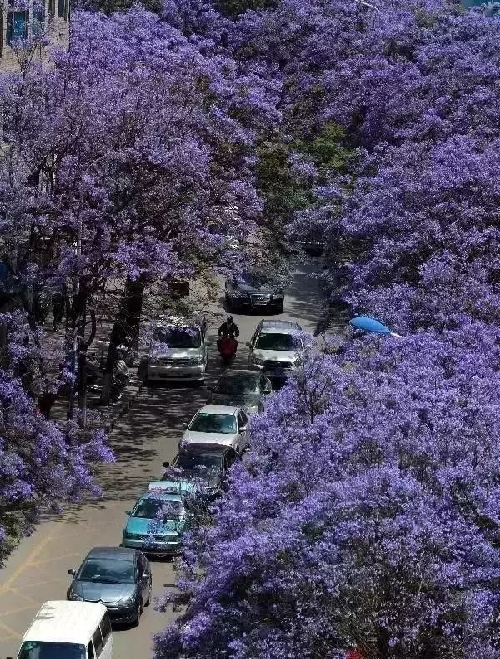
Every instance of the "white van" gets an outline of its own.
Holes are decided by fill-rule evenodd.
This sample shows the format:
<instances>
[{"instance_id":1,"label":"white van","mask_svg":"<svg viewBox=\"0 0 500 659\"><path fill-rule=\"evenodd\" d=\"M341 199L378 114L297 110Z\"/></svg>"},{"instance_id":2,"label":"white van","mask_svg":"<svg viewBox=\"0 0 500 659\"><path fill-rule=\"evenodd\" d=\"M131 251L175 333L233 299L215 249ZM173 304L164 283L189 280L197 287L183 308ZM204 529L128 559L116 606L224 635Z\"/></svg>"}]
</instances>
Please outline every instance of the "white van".
<instances>
[{"instance_id":1,"label":"white van","mask_svg":"<svg viewBox=\"0 0 500 659\"><path fill-rule=\"evenodd\" d=\"M78 601L48 601L42 605L31 625L25 634L18 655L18 659L111 659L113 642L111 625L106 607L101 603L97 603Z\"/></svg>"}]
</instances>

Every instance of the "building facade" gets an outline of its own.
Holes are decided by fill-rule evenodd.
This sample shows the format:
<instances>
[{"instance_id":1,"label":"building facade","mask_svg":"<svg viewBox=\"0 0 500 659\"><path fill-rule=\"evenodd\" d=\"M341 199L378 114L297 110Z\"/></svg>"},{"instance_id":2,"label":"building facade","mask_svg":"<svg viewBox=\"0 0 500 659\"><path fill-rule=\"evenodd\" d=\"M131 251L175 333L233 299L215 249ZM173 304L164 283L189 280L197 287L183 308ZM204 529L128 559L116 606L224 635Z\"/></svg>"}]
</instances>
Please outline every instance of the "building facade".
<instances>
[{"instance_id":1,"label":"building facade","mask_svg":"<svg viewBox=\"0 0 500 659\"><path fill-rule=\"evenodd\" d=\"M48 55L45 48L36 37L47 37L42 40L63 46L67 43L70 11L70 0L3 0L0 5L0 70L15 70L19 68L19 48L20 44L26 44L28 48L33 50L33 57L42 60Z\"/></svg>"}]
</instances>

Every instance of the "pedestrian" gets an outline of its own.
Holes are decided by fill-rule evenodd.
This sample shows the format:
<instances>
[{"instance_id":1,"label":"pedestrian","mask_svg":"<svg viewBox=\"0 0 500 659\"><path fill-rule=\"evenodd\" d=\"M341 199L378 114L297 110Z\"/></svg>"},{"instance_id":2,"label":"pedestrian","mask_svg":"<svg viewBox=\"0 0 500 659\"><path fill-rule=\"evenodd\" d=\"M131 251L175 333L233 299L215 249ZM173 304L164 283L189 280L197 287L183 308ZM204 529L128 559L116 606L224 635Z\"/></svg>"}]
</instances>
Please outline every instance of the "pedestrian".
<instances>
[{"instance_id":1,"label":"pedestrian","mask_svg":"<svg viewBox=\"0 0 500 659\"><path fill-rule=\"evenodd\" d=\"M53 316L53 328L56 332L62 322L64 315L64 311L65 303L64 296L62 291L58 291L53 294L52 298Z\"/></svg>"}]
</instances>

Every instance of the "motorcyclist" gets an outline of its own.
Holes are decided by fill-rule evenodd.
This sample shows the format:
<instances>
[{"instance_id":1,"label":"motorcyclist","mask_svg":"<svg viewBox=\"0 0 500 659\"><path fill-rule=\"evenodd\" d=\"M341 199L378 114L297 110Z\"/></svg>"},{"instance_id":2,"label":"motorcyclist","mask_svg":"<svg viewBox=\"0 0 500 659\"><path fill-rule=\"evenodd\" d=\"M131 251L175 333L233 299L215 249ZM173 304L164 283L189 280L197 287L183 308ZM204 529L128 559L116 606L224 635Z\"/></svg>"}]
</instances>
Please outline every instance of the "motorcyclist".
<instances>
[{"instance_id":1,"label":"motorcyclist","mask_svg":"<svg viewBox=\"0 0 500 659\"><path fill-rule=\"evenodd\" d=\"M232 338L235 338L239 336L239 327L235 324L232 316L228 316L227 320L221 324L218 330L218 337L224 337L228 336Z\"/></svg>"}]
</instances>

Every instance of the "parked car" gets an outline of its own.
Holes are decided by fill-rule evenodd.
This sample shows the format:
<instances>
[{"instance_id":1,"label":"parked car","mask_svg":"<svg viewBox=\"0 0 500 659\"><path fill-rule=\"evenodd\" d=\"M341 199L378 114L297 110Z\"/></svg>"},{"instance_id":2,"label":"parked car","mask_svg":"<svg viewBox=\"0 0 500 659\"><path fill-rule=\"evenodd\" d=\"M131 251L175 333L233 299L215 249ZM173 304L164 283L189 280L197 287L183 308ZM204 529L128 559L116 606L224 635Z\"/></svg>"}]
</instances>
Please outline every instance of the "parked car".
<instances>
[{"instance_id":1,"label":"parked car","mask_svg":"<svg viewBox=\"0 0 500 659\"><path fill-rule=\"evenodd\" d=\"M183 481L197 481L197 488L202 494L210 499L215 498L225 490L228 473L234 462L238 459L238 455L232 447L214 444L189 444L179 452L172 463L164 462L163 466L167 470L162 478L166 482L174 478Z\"/></svg>"},{"instance_id":2,"label":"parked car","mask_svg":"<svg viewBox=\"0 0 500 659\"><path fill-rule=\"evenodd\" d=\"M284 296L284 290L281 284L270 276L261 271L250 270L225 281L225 298L227 310L235 312L267 310L279 314L283 312Z\"/></svg>"},{"instance_id":3,"label":"parked car","mask_svg":"<svg viewBox=\"0 0 500 659\"><path fill-rule=\"evenodd\" d=\"M270 380L261 373L255 371L245 370L226 370L211 390L210 402L218 404L235 405L244 408L247 414L255 414L264 410L264 397L272 392L272 384Z\"/></svg>"},{"instance_id":4,"label":"parked car","mask_svg":"<svg viewBox=\"0 0 500 659\"><path fill-rule=\"evenodd\" d=\"M251 340L248 344L250 351L248 364L250 369L259 371L272 380L285 378L298 367L300 360L300 354L305 345L301 336L302 328L298 323L278 320L262 320L258 325Z\"/></svg>"},{"instance_id":5,"label":"parked car","mask_svg":"<svg viewBox=\"0 0 500 659\"><path fill-rule=\"evenodd\" d=\"M248 447L248 417L242 407L221 405L206 405L199 410L188 425L179 444L180 451L191 443L200 444L217 444L231 446L239 455Z\"/></svg>"},{"instance_id":6,"label":"parked car","mask_svg":"<svg viewBox=\"0 0 500 659\"><path fill-rule=\"evenodd\" d=\"M113 636L111 624L108 612L105 606L99 602L92 602L57 600L52 600L43 603L29 627L23 636L17 659L52 659L59 658L86 659L90 658L113 659Z\"/></svg>"},{"instance_id":7,"label":"parked car","mask_svg":"<svg viewBox=\"0 0 500 659\"><path fill-rule=\"evenodd\" d=\"M149 561L139 550L116 547L95 547L86 556L78 570L69 569L68 573L73 575L73 580L67 592L67 599L71 601L83 601L94 602L101 601L107 608L111 621L117 623L138 623L144 606L148 606L151 600L152 586L152 576Z\"/></svg>"},{"instance_id":8,"label":"parked car","mask_svg":"<svg viewBox=\"0 0 500 659\"><path fill-rule=\"evenodd\" d=\"M186 523L186 510L183 498L193 490L193 486L171 482L159 483L155 481L152 488L139 497L132 511L125 512L129 517L123 531L122 546L140 549L143 553L162 557L178 554L182 548L182 536Z\"/></svg>"},{"instance_id":9,"label":"parked car","mask_svg":"<svg viewBox=\"0 0 500 659\"><path fill-rule=\"evenodd\" d=\"M147 363L147 380L204 381L208 360L208 351L205 340L205 325L197 322L191 322L180 319L173 319L169 321L159 321L154 330Z\"/></svg>"}]
</instances>

